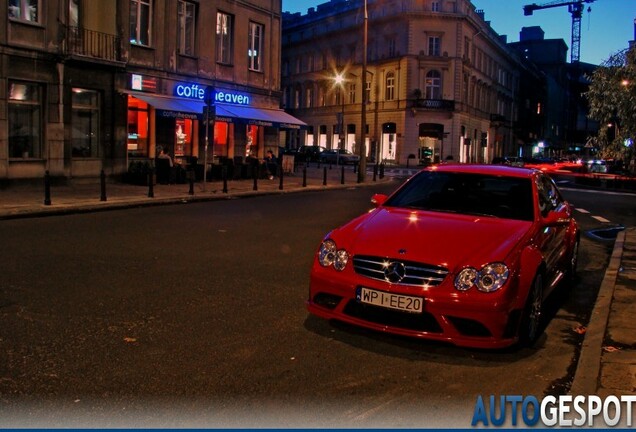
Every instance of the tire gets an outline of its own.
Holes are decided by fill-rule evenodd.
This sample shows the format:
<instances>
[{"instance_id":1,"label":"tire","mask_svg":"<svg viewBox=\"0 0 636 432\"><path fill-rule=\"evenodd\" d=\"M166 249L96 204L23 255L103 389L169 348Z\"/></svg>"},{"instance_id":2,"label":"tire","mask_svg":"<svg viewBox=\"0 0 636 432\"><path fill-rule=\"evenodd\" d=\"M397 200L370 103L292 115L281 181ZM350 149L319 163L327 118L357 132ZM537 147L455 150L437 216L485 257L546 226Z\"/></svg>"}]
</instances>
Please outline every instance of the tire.
<instances>
[{"instance_id":1,"label":"tire","mask_svg":"<svg viewBox=\"0 0 636 432\"><path fill-rule=\"evenodd\" d=\"M580 239L577 237L572 247L572 252L569 258L568 263L567 276L566 280L568 285L571 286L574 284L577 275L578 255L579 247L580 243Z\"/></svg>"},{"instance_id":2,"label":"tire","mask_svg":"<svg viewBox=\"0 0 636 432\"><path fill-rule=\"evenodd\" d=\"M519 331L519 342L521 346L529 347L533 345L541 334L542 316L543 276L539 271L535 276L526 301L521 320Z\"/></svg>"}]
</instances>

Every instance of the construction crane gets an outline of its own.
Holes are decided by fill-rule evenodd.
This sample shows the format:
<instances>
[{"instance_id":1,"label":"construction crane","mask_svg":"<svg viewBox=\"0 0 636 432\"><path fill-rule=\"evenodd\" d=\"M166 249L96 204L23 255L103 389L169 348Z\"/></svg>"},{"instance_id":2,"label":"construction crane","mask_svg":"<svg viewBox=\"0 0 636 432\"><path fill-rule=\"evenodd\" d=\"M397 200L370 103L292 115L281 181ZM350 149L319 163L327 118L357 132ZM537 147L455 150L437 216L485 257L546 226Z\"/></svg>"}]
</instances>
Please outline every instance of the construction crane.
<instances>
[{"instance_id":1,"label":"construction crane","mask_svg":"<svg viewBox=\"0 0 636 432\"><path fill-rule=\"evenodd\" d=\"M535 10L551 8L563 6L568 6L568 10L571 14L572 18L571 43L571 62L574 63L579 61L580 55L580 30L581 20L584 9L584 3L592 3L596 0L572 0L568 1L558 0L539 5L533 4L523 6L524 14L526 16L532 15ZM588 7L588 13L592 9Z\"/></svg>"}]
</instances>

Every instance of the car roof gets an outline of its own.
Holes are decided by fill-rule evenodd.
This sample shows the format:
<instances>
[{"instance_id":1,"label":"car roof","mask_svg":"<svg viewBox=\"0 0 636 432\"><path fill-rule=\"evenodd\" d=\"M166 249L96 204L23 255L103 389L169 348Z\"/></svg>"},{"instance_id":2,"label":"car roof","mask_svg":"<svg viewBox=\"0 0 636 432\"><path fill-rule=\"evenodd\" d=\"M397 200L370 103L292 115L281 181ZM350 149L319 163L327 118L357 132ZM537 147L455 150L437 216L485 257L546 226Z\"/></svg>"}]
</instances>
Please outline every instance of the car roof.
<instances>
[{"instance_id":1,"label":"car roof","mask_svg":"<svg viewBox=\"0 0 636 432\"><path fill-rule=\"evenodd\" d=\"M485 174L498 176L519 177L532 177L538 170L529 168L519 167L515 167L504 165L471 164L441 164L425 168L424 170L443 172L452 172L472 174Z\"/></svg>"}]
</instances>

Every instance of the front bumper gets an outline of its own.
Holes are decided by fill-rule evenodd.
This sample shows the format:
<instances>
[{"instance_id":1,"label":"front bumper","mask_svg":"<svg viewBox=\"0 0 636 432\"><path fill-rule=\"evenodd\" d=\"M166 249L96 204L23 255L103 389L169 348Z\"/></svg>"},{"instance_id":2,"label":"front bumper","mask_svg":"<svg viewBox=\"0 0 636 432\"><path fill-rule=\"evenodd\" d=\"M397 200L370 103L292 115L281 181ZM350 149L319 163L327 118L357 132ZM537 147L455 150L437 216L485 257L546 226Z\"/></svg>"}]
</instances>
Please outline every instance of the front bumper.
<instances>
[{"instance_id":1,"label":"front bumper","mask_svg":"<svg viewBox=\"0 0 636 432\"><path fill-rule=\"evenodd\" d=\"M362 277L352 271L336 272L332 268L313 267L310 283L310 293L307 306L309 312L323 318L336 320L382 332L405 336L451 343L458 346L495 349L509 346L517 342L517 331L523 303L514 294L514 283L495 293L467 292L460 292L454 289L451 275L439 286L427 288L395 285ZM405 295L422 297L424 301L424 309L422 313L409 313L366 304L356 300L356 289L360 286Z\"/></svg>"}]
</instances>

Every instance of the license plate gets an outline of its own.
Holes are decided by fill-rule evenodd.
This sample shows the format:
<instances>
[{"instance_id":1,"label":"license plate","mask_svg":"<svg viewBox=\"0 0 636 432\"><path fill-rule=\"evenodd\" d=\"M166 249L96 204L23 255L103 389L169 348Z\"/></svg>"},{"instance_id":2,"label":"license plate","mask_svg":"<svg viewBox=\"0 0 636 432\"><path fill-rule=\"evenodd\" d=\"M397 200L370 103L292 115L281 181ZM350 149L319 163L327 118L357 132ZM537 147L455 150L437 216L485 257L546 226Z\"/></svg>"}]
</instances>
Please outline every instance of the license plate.
<instances>
[{"instance_id":1,"label":"license plate","mask_svg":"<svg viewBox=\"0 0 636 432\"><path fill-rule=\"evenodd\" d=\"M415 313L421 313L423 310L424 299L420 297L410 296L390 293L363 287L357 289L356 297L359 302L396 310Z\"/></svg>"}]
</instances>

